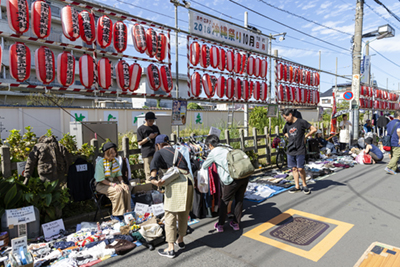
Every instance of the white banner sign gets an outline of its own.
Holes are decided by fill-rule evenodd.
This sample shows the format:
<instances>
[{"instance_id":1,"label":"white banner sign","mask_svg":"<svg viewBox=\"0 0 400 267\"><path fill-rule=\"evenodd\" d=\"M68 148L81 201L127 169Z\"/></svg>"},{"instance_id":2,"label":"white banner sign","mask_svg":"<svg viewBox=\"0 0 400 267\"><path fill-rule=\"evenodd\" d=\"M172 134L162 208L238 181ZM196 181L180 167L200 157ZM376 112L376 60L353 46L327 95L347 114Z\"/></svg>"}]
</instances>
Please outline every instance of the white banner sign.
<instances>
[{"instance_id":1,"label":"white banner sign","mask_svg":"<svg viewBox=\"0 0 400 267\"><path fill-rule=\"evenodd\" d=\"M361 66L361 83L364 83L369 84L370 74L371 60L371 56L367 55L369 56L364 56Z\"/></svg>"},{"instance_id":2,"label":"white banner sign","mask_svg":"<svg viewBox=\"0 0 400 267\"><path fill-rule=\"evenodd\" d=\"M6 210L7 224L7 226L14 225L24 224L32 222L36 220L34 208L33 206L29 206L27 207L16 209L12 209Z\"/></svg>"},{"instance_id":3,"label":"white banner sign","mask_svg":"<svg viewBox=\"0 0 400 267\"><path fill-rule=\"evenodd\" d=\"M245 50L267 53L268 43L267 37L257 34L245 29L232 25L228 23L211 17L200 13L189 10L189 33L195 34L224 43L230 45L243 48Z\"/></svg>"},{"instance_id":4,"label":"white banner sign","mask_svg":"<svg viewBox=\"0 0 400 267\"><path fill-rule=\"evenodd\" d=\"M17 162L17 169L18 175L20 175L24 176L25 167L26 163L26 161L22 162Z\"/></svg>"},{"instance_id":5,"label":"white banner sign","mask_svg":"<svg viewBox=\"0 0 400 267\"><path fill-rule=\"evenodd\" d=\"M44 237L47 238L51 237L60 233L60 230L65 230L64 224L62 219L58 219L60 220L53 221L42 225L43 233L44 233Z\"/></svg>"}]
</instances>

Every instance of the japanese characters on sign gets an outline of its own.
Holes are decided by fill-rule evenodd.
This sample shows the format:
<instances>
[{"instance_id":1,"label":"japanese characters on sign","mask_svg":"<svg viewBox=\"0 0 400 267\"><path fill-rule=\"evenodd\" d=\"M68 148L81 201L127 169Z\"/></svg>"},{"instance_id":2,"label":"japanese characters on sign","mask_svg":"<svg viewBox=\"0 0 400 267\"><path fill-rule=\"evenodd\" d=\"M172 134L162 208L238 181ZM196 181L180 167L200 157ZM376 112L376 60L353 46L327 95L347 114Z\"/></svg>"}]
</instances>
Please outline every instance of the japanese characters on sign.
<instances>
[{"instance_id":1,"label":"japanese characters on sign","mask_svg":"<svg viewBox=\"0 0 400 267\"><path fill-rule=\"evenodd\" d=\"M230 45L243 48L243 49L265 53L267 53L268 46L268 42L267 37L257 34L242 28L238 27L217 19L208 16L200 13L189 10L189 31L191 34L195 34L203 36L207 38L215 40L218 42L223 42Z\"/></svg>"}]
</instances>

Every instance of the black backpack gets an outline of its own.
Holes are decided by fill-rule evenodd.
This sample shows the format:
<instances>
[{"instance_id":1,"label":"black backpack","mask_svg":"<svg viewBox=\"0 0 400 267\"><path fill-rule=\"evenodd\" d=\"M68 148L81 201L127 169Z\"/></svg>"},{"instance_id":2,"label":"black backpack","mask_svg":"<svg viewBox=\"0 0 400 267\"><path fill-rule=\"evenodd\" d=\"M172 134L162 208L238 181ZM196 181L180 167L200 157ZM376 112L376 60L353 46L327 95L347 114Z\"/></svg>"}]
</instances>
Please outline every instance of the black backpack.
<instances>
[{"instance_id":1,"label":"black backpack","mask_svg":"<svg viewBox=\"0 0 400 267\"><path fill-rule=\"evenodd\" d=\"M390 135L387 135L382 138L382 143L383 147L391 147L391 137L396 129L398 124L400 123L398 122L397 121L393 128Z\"/></svg>"},{"instance_id":2,"label":"black backpack","mask_svg":"<svg viewBox=\"0 0 400 267\"><path fill-rule=\"evenodd\" d=\"M319 143L317 139L309 139L307 143L308 143L308 151L311 152L319 152Z\"/></svg>"}]
</instances>

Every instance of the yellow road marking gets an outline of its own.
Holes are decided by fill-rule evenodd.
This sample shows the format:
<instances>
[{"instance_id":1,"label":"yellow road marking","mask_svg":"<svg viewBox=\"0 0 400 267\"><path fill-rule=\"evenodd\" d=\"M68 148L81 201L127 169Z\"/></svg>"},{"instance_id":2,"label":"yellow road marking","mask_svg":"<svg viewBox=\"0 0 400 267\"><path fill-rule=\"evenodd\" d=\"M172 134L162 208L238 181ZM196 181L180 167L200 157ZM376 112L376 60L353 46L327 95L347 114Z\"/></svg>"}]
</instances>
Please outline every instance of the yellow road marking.
<instances>
[{"instance_id":1,"label":"yellow road marking","mask_svg":"<svg viewBox=\"0 0 400 267\"><path fill-rule=\"evenodd\" d=\"M251 238L260 242L262 242L281 249L286 251L311 260L316 262L320 259L354 226L355 225L344 222L308 213L292 209L289 209L283 213L273 218L267 222L245 233L244 236ZM294 215L297 215L319 221L331 224L337 225L332 231L317 244L313 248L308 251L304 250L270 238L261 235L261 234L277 225L285 220L289 218Z\"/></svg>"}]
</instances>

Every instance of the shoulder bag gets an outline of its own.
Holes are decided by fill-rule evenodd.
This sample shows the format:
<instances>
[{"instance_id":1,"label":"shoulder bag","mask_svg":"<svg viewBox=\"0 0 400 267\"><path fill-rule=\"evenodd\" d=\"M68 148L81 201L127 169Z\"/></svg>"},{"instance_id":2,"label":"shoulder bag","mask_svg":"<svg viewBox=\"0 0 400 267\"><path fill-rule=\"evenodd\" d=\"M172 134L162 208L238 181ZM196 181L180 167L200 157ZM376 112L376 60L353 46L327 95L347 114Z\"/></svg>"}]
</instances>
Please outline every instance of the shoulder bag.
<instances>
[{"instance_id":1,"label":"shoulder bag","mask_svg":"<svg viewBox=\"0 0 400 267\"><path fill-rule=\"evenodd\" d=\"M164 185L167 185L176 179L180 176L180 171L177 167L176 165L178 158L178 151L176 148L175 151L173 161L173 166L171 167L166 171L161 179L164 183Z\"/></svg>"}]
</instances>

